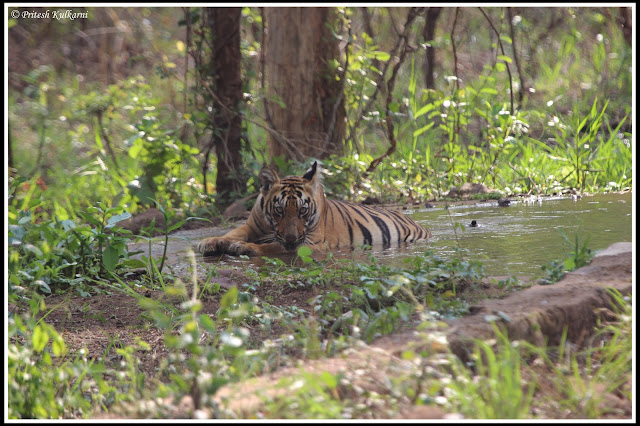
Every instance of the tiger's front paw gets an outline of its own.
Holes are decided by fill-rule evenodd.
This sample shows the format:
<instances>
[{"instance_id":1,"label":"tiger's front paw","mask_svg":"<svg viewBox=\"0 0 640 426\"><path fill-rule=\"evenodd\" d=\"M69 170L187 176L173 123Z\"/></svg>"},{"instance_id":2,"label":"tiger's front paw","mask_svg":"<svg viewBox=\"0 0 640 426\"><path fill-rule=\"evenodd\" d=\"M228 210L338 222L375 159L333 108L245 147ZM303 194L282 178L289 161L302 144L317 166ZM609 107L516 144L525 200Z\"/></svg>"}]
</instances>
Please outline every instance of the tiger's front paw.
<instances>
[{"instance_id":1,"label":"tiger's front paw","mask_svg":"<svg viewBox=\"0 0 640 426\"><path fill-rule=\"evenodd\" d=\"M258 254L254 248L254 244L238 241L231 240L219 237L210 237L212 238L207 238L200 241L197 246L198 251L204 256L213 256L227 254L235 256L245 255L250 256L254 256Z\"/></svg>"}]
</instances>

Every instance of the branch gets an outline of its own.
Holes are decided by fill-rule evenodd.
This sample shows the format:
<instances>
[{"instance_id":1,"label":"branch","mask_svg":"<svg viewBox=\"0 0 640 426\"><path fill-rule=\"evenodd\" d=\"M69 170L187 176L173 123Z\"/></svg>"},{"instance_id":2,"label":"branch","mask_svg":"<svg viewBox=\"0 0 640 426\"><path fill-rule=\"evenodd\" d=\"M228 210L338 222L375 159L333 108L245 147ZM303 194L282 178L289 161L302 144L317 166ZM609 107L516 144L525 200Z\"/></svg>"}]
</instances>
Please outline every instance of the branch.
<instances>
[{"instance_id":1,"label":"branch","mask_svg":"<svg viewBox=\"0 0 640 426\"><path fill-rule=\"evenodd\" d=\"M273 129L247 117L244 113L238 112L237 114L243 119L263 129L276 138L288 151L291 156L299 161L303 161L305 157L295 144L279 132ZM216 102L219 105L228 112L235 114L229 107L224 104L205 82L201 80L202 85Z\"/></svg>"},{"instance_id":2,"label":"branch","mask_svg":"<svg viewBox=\"0 0 640 426\"><path fill-rule=\"evenodd\" d=\"M512 49L517 71L519 76L520 82L519 96L518 99L519 104L522 104L523 99L525 94L524 89L525 83L524 78L518 57L516 49L515 34L513 23L513 18L511 8L507 7L508 18L509 22L510 30L510 37L512 41Z\"/></svg>"},{"instance_id":3,"label":"branch","mask_svg":"<svg viewBox=\"0 0 640 426\"><path fill-rule=\"evenodd\" d=\"M452 51L454 59L454 74L455 78L456 90L457 92L459 89L459 80L457 70L457 56L456 47L454 39L454 34L458 16L459 8L456 7L455 12L454 20L452 28L450 35L452 46Z\"/></svg>"},{"instance_id":4,"label":"branch","mask_svg":"<svg viewBox=\"0 0 640 426\"><path fill-rule=\"evenodd\" d=\"M509 79L510 87L510 114L513 116L514 112L513 85L511 72L509 65L506 61L505 65L507 69ZM489 17L484 11L482 7L478 7L487 20L498 38L498 42L503 55L506 56L506 54L498 31Z\"/></svg>"},{"instance_id":5,"label":"branch","mask_svg":"<svg viewBox=\"0 0 640 426\"><path fill-rule=\"evenodd\" d=\"M357 119L350 129L348 140L353 140L354 133L359 126L365 112L370 110L382 85L383 85L387 70L393 58L397 56L402 44L408 38L408 28L415 18L421 13L422 9L418 8L411 8L408 14L407 19L404 25L404 30L397 40L395 45L390 53L390 59L386 61L383 70L378 78L374 92L363 109L358 111L356 115Z\"/></svg>"},{"instance_id":6,"label":"branch","mask_svg":"<svg viewBox=\"0 0 640 426\"><path fill-rule=\"evenodd\" d=\"M370 174L382 161L396 150L397 142L394 132L394 126L393 119L390 112L390 104L393 99L392 94L399 69L403 63L408 51L415 51L416 49L409 46L408 35L408 24L424 10L417 8L412 8L408 16L401 39L403 40L402 49L398 60L393 69L392 74L387 83L387 95L385 107L386 115L385 120L387 127L387 136L390 142L390 146L384 154L373 160L363 175L363 179L366 179Z\"/></svg>"}]
</instances>

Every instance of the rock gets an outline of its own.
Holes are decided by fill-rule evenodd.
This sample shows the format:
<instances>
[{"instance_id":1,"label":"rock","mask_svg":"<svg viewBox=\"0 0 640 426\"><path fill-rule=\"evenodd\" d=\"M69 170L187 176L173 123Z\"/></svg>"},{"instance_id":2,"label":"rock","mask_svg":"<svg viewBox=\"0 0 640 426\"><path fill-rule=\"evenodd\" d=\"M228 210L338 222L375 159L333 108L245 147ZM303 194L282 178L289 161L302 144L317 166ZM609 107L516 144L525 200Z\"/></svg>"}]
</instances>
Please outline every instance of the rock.
<instances>
[{"instance_id":1,"label":"rock","mask_svg":"<svg viewBox=\"0 0 640 426\"><path fill-rule=\"evenodd\" d=\"M233 203L226 208L222 214L223 217L227 219L245 219L249 217L250 213L244 205L243 200L238 200Z\"/></svg>"},{"instance_id":2,"label":"rock","mask_svg":"<svg viewBox=\"0 0 640 426\"><path fill-rule=\"evenodd\" d=\"M381 204L381 201L376 197L367 196L361 203L362 204L368 205L377 204Z\"/></svg>"},{"instance_id":3,"label":"rock","mask_svg":"<svg viewBox=\"0 0 640 426\"><path fill-rule=\"evenodd\" d=\"M129 219L119 222L118 225L119 226L130 231L135 235L140 235L141 230L149 226L155 218L155 228L162 230L165 226L165 222L164 215L157 209L152 207L141 213L134 216ZM158 235L163 232L156 231L151 234L154 235Z\"/></svg>"},{"instance_id":4,"label":"rock","mask_svg":"<svg viewBox=\"0 0 640 426\"><path fill-rule=\"evenodd\" d=\"M480 184L470 183L466 182L460 188L452 186L449 192L445 196L449 198L467 198L471 195L479 194L483 194L495 192L495 190L487 188L484 184Z\"/></svg>"},{"instance_id":5,"label":"rock","mask_svg":"<svg viewBox=\"0 0 640 426\"><path fill-rule=\"evenodd\" d=\"M422 405L420 406L415 406L411 407L405 411L400 413L396 418L403 419L443 419L447 413L437 406L431 405Z\"/></svg>"}]
</instances>

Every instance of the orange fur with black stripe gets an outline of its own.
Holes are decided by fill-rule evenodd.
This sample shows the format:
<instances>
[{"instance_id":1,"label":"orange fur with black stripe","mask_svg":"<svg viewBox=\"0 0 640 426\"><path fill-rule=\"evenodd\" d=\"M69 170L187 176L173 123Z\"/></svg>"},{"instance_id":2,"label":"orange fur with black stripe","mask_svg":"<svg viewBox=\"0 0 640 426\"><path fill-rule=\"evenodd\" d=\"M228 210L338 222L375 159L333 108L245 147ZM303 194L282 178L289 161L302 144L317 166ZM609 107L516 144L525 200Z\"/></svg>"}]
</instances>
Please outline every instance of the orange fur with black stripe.
<instances>
[{"instance_id":1,"label":"orange fur with black stripe","mask_svg":"<svg viewBox=\"0 0 640 426\"><path fill-rule=\"evenodd\" d=\"M402 213L353 203L326 199L324 194L319 165L315 162L304 176L290 176L280 179L275 171L267 167L261 170L259 177L262 188L248 219L244 224L222 236L203 239L198 245L198 250L205 256L224 254L258 256L280 254L292 252L303 245L322 250L353 248L365 245L385 248L430 238L431 232Z\"/></svg>"}]
</instances>

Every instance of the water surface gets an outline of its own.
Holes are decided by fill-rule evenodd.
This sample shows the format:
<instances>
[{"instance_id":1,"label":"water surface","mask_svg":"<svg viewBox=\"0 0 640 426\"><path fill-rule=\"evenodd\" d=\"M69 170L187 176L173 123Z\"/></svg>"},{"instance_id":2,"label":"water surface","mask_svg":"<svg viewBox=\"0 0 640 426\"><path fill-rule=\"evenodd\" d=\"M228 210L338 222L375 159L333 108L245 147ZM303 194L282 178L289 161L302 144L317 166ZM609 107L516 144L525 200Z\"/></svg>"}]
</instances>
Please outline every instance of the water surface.
<instances>
[{"instance_id":1,"label":"water surface","mask_svg":"<svg viewBox=\"0 0 640 426\"><path fill-rule=\"evenodd\" d=\"M539 202L529 203L514 199L509 207L500 207L496 201L467 205L415 210L409 216L432 231L433 237L428 243L416 243L403 248L392 248L384 250L372 250L377 260L382 263L401 267L403 258L421 254L429 249L442 257L449 258L456 255L456 248L466 249L468 258L482 261L488 275L497 276L509 275L530 277L544 275L541 266L551 261L565 259L572 249L562 237L561 231L573 242L577 233L580 246L590 237L588 247L595 251L601 250L616 242L632 241L632 194L607 194L588 196L575 200L570 197L542 197ZM246 260L225 256L224 260L212 259L207 260L232 265L264 265L263 259ZM338 258L366 259L368 255L360 253L339 252L334 254ZM478 223L479 227L470 227L473 219ZM296 256L282 259L290 263ZM461 223L465 228L454 227L454 223Z\"/></svg>"},{"instance_id":2,"label":"water surface","mask_svg":"<svg viewBox=\"0 0 640 426\"><path fill-rule=\"evenodd\" d=\"M614 242L632 241L632 193L608 194L588 196L575 200L570 197L543 197L540 202L527 203L513 199L509 207L500 207L496 201L464 206L416 211L411 217L431 230L434 236L429 246L443 256L452 256L456 247L470 250L473 258L482 260L489 275L537 275L541 273L541 265L553 260L564 259L572 249L561 236L562 231L573 243L577 233L580 245L590 236L588 247L595 251L604 249ZM466 230L454 229L452 223L458 222L464 225ZM478 223L479 227L470 227L473 219Z\"/></svg>"}]
</instances>

